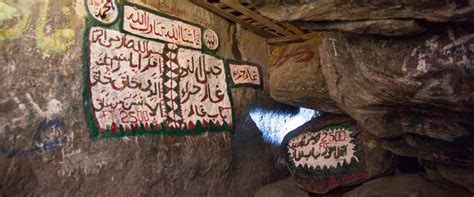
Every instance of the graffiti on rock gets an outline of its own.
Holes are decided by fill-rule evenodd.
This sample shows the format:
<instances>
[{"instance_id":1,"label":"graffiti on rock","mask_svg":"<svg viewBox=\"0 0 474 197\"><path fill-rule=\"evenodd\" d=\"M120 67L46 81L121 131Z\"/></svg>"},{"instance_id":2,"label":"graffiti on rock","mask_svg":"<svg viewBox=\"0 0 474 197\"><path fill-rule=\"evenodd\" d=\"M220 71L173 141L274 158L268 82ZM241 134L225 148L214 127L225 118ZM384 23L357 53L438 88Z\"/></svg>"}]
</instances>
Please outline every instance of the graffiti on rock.
<instances>
[{"instance_id":1,"label":"graffiti on rock","mask_svg":"<svg viewBox=\"0 0 474 197\"><path fill-rule=\"evenodd\" d=\"M133 127L138 128L140 124L144 124L149 130L151 125L158 128L162 122L165 127L180 128L194 128L198 121L207 123L212 122L217 125L231 124L230 100L227 93L223 61L212 56L188 49L179 49L172 43L160 43L128 35L112 30L95 27L91 29L90 40L90 85L94 114L99 123L99 129L104 130L109 127L115 132L121 124L128 132Z\"/></svg>"},{"instance_id":2,"label":"graffiti on rock","mask_svg":"<svg viewBox=\"0 0 474 197\"><path fill-rule=\"evenodd\" d=\"M262 86L262 82L261 73L259 67L255 65L249 64L248 64L229 63L229 68L232 81L235 86L249 85L252 86L260 87Z\"/></svg>"},{"instance_id":3,"label":"graffiti on rock","mask_svg":"<svg viewBox=\"0 0 474 197\"><path fill-rule=\"evenodd\" d=\"M4 99L0 100L0 108L4 109L8 106L16 106L17 107L15 111L9 111L6 113L0 113L1 117L0 118L0 133L1 137L5 137L7 129L18 128L24 128L28 125L28 121L27 120L30 115L30 111L27 108L26 104L22 102L20 98L12 92L10 92L6 99Z\"/></svg>"},{"instance_id":4,"label":"graffiti on rock","mask_svg":"<svg viewBox=\"0 0 474 197\"><path fill-rule=\"evenodd\" d=\"M207 29L204 31L203 40L203 41L206 47L210 50L216 50L218 48L219 44L219 40L216 32L211 29Z\"/></svg>"},{"instance_id":5,"label":"graffiti on rock","mask_svg":"<svg viewBox=\"0 0 474 197\"><path fill-rule=\"evenodd\" d=\"M16 2L6 1L1 0L0 3L0 23L6 21L15 21L16 18L20 18L16 21L15 25L9 28L0 28L0 41L18 39L24 37L24 33L28 33L29 24L33 24L32 20L36 19L34 35L37 47L47 53L55 53L62 52L70 48L75 42L75 33L73 30L74 24L69 24L67 28L55 28L56 30L48 36L46 32L48 17L50 10L50 0L42 0L42 5L39 10L39 14L36 18L32 12L33 7L39 1L31 0L20 0ZM66 7L62 10L70 9ZM63 11L63 14L68 13Z\"/></svg>"},{"instance_id":6,"label":"graffiti on rock","mask_svg":"<svg viewBox=\"0 0 474 197\"><path fill-rule=\"evenodd\" d=\"M115 1L116 0L87 0L86 2L87 8L90 13L91 16L98 21L105 24L110 24L114 22L118 17L119 14L117 5Z\"/></svg>"},{"instance_id":7,"label":"graffiti on rock","mask_svg":"<svg viewBox=\"0 0 474 197\"><path fill-rule=\"evenodd\" d=\"M69 134L65 134L65 132L61 129L64 127L64 123L62 120L54 119L48 121L46 120L40 123L33 136L33 140L35 147L31 148L15 150L11 150L0 147L0 157L18 157L42 155L50 151L63 146L71 142L73 138L73 133Z\"/></svg>"},{"instance_id":8,"label":"graffiti on rock","mask_svg":"<svg viewBox=\"0 0 474 197\"><path fill-rule=\"evenodd\" d=\"M31 10L34 4L34 0L21 0L17 2L13 2L1 0L0 3L0 23L11 21L16 21L12 27L0 28L0 41L3 40L16 39L21 37L26 30L27 27L30 22Z\"/></svg>"},{"instance_id":9,"label":"graffiti on rock","mask_svg":"<svg viewBox=\"0 0 474 197\"><path fill-rule=\"evenodd\" d=\"M189 125L198 122L196 121L207 122L213 122L220 126L225 123L232 124L232 118L230 98L227 94L227 86L224 65L224 61L212 56L203 54L201 52L182 48L178 50L178 65L184 65L180 72L180 89L179 87L180 102L183 113L183 117Z\"/></svg>"},{"instance_id":10,"label":"graffiti on rock","mask_svg":"<svg viewBox=\"0 0 474 197\"><path fill-rule=\"evenodd\" d=\"M316 55L313 46L309 44L304 44L306 45L301 45L284 47L280 49L273 52L273 56L275 56L276 57L274 61L274 66L278 66L283 65L286 61L291 61L295 63L306 63L312 61L315 57Z\"/></svg>"},{"instance_id":11,"label":"graffiti on rock","mask_svg":"<svg viewBox=\"0 0 474 197\"><path fill-rule=\"evenodd\" d=\"M310 132L292 139L289 142L289 151L288 149L289 159L297 166L305 166L309 168L333 168L354 162L359 162L359 158L355 154L355 144L351 141L355 140L352 137L353 131L347 128L341 127L334 127L322 129L318 132L314 133Z\"/></svg>"},{"instance_id":12,"label":"graffiti on rock","mask_svg":"<svg viewBox=\"0 0 474 197\"><path fill-rule=\"evenodd\" d=\"M123 30L129 33L147 38L159 40L176 44L182 46L190 47L198 49L202 48L201 39L201 28L178 20L175 20L152 13L142 8L143 9L130 5L124 5L123 26Z\"/></svg>"},{"instance_id":13,"label":"graffiti on rock","mask_svg":"<svg viewBox=\"0 0 474 197\"><path fill-rule=\"evenodd\" d=\"M120 25L118 30L115 24L107 28L92 23L88 24L84 46L84 59L86 83L84 93L86 117L91 131L91 137L100 138L131 136L148 134L163 135L194 135L206 132L215 132L230 131L232 124L232 109L230 93L228 86L224 59L204 53L202 49L201 27L187 23L139 6L127 3L116 5L124 7L123 16L119 11Z\"/></svg>"},{"instance_id":14,"label":"graffiti on rock","mask_svg":"<svg viewBox=\"0 0 474 197\"><path fill-rule=\"evenodd\" d=\"M361 180L367 176L364 161L362 155L364 154L361 148L362 139L363 137L359 130L359 128L353 125L331 125L316 129L315 132L312 128L308 131L304 130L300 133L290 137L283 145L283 151L288 168L293 175L300 178L297 179L297 184L308 190L323 193L338 186L351 184Z\"/></svg>"},{"instance_id":15,"label":"graffiti on rock","mask_svg":"<svg viewBox=\"0 0 474 197\"><path fill-rule=\"evenodd\" d=\"M4 117L0 117L0 137L4 137L9 136L8 131L12 132L19 129L25 129L35 116L48 121L53 119L63 112L62 103L56 99L52 98L48 101L46 108L44 110L35 102L30 93L25 93L23 97L12 92L10 92L7 98L0 100L0 108L10 108L10 110L4 111L0 113Z\"/></svg>"},{"instance_id":16,"label":"graffiti on rock","mask_svg":"<svg viewBox=\"0 0 474 197\"><path fill-rule=\"evenodd\" d=\"M45 32L48 17L49 9L49 0L44 0L43 6L40 13L36 29L36 39L37 47L48 53L55 53L62 52L66 50L72 46L75 42L74 37L75 39L75 33L72 29L68 28L59 28L53 33L47 36Z\"/></svg>"}]
</instances>

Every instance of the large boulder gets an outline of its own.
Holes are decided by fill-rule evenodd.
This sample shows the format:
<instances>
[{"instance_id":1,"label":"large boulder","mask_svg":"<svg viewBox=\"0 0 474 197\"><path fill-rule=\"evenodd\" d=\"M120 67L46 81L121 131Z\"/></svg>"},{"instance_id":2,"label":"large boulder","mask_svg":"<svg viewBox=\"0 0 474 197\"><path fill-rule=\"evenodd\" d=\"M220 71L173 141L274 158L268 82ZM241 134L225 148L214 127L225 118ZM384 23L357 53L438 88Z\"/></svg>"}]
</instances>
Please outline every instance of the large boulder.
<instances>
[{"instance_id":1,"label":"large boulder","mask_svg":"<svg viewBox=\"0 0 474 197\"><path fill-rule=\"evenodd\" d=\"M392 138L383 145L399 154L424 158L430 160L450 162L460 164L474 164L473 156L474 112L474 79L472 63L474 56L474 35L474 27L449 27L435 28L429 33L409 38L383 38L372 36L356 36L351 34L337 33L323 33L324 39L321 46L321 67L326 80L330 97L336 101L339 107L355 119L371 133L380 138Z\"/></svg>"},{"instance_id":2,"label":"large boulder","mask_svg":"<svg viewBox=\"0 0 474 197\"><path fill-rule=\"evenodd\" d=\"M429 23L434 23L454 21L457 22L470 23L474 22L474 5L473 1L461 0L449 1L427 0L393 0L389 1L385 0L369 1L337 0L322 1L292 0L227 0L230 1L238 1L246 5L249 4L255 6L257 11L264 16L277 21L286 21L295 22L295 24L311 31L321 31L334 30L362 34L376 34L390 36L409 36L423 32Z\"/></svg>"},{"instance_id":3,"label":"large boulder","mask_svg":"<svg viewBox=\"0 0 474 197\"><path fill-rule=\"evenodd\" d=\"M272 52L272 64L270 68L270 81L269 87L272 98L280 102L292 105L297 106L315 109L322 111L334 113L342 113L333 100L329 97L326 82L321 70L319 54L319 47L321 44L321 37L317 34L316 37L305 42L275 48Z\"/></svg>"},{"instance_id":4,"label":"large boulder","mask_svg":"<svg viewBox=\"0 0 474 197\"><path fill-rule=\"evenodd\" d=\"M286 135L282 143L281 148L282 154L290 171L295 178L297 185L305 190L315 193L325 193L338 187L354 185L382 175L391 174L394 170L395 157L389 152L382 149L375 139L356 123L356 121L346 116L334 115L324 115L307 123Z\"/></svg>"},{"instance_id":5,"label":"large boulder","mask_svg":"<svg viewBox=\"0 0 474 197\"><path fill-rule=\"evenodd\" d=\"M406 197L413 196L419 196L442 197L450 196L463 197L468 197L472 196L469 191L459 186L447 182L437 181L438 182L428 180L425 173L419 174L402 174L378 179L365 183L361 186L345 194L344 197L356 197L379 196L402 196Z\"/></svg>"},{"instance_id":6,"label":"large boulder","mask_svg":"<svg viewBox=\"0 0 474 197\"><path fill-rule=\"evenodd\" d=\"M352 20L350 21L377 19L417 19L429 21L469 21L473 21L472 16L474 12L473 2L460 0L449 1L427 0L418 0L414 1L402 0L393 0L389 1L385 0L363 1L343 0L316 1L297 0L240 0L240 2L254 4L260 13L269 18L279 21L294 21L298 20L305 21L333 21Z\"/></svg>"},{"instance_id":7,"label":"large boulder","mask_svg":"<svg viewBox=\"0 0 474 197\"><path fill-rule=\"evenodd\" d=\"M469 190L474 194L474 169L465 166L453 165L438 162L434 162L424 161L423 164L428 175L430 175L430 179L439 180L446 180L461 186L463 186Z\"/></svg>"},{"instance_id":8,"label":"large boulder","mask_svg":"<svg viewBox=\"0 0 474 197\"><path fill-rule=\"evenodd\" d=\"M414 20L385 19L380 20L374 20L352 21L342 21L320 22L296 22L295 24L308 30L313 31L340 31L353 33L360 34L377 34L389 36L404 36L415 35L423 32L427 29L418 22Z\"/></svg>"},{"instance_id":9,"label":"large boulder","mask_svg":"<svg viewBox=\"0 0 474 197\"><path fill-rule=\"evenodd\" d=\"M293 177L289 177L287 178L264 186L258 190L257 191L254 195L254 197L290 197L288 196L295 197L309 197L309 194L306 192L297 187L295 181Z\"/></svg>"},{"instance_id":10,"label":"large boulder","mask_svg":"<svg viewBox=\"0 0 474 197\"><path fill-rule=\"evenodd\" d=\"M472 151L462 145L458 145L453 143L440 140L433 139L428 137L411 134L406 134L401 137L390 139L386 139L380 140L380 142L384 148L391 151L396 154L401 155L420 158L431 161L437 161L453 165L469 166L472 168L474 165L474 155Z\"/></svg>"}]
</instances>

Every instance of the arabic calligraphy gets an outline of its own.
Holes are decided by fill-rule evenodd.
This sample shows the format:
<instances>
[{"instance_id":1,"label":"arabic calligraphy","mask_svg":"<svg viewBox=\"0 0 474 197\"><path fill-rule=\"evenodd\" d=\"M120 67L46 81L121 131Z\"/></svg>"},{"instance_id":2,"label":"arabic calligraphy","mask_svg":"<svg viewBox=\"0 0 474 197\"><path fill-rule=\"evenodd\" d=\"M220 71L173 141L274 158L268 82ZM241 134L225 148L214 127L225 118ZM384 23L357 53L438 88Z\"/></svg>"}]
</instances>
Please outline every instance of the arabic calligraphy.
<instances>
[{"instance_id":1,"label":"arabic calligraphy","mask_svg":"<svg viewBox=\"0 0 474 197\"><path fill-rule=\"evenodd\" d=\"M204 32L203 40L206 47L211 50L215 50L217 49L219 44L219 40L217 35L216 32L211 29L206 29Z\"/></svg>"},{"instance_id":2,"label":"arabic calligraphy","mask_svg":"<svg viewBox=\"0 0 474 197\"><path fill-rule=\"evenodd\" d=\"M143 124L148 129L151 125L158 126L163 124L168 128L191 129L199 122L204 125L212 122L217 127L225 124L232 125L232 119L231 104L228 94L223 60L214 57L195 50L178 48L175 44L157 42L122 33L118 31L96 27L90 29L89 40L90 44L89 57L89 84L91 92L91 99L92 109L100 130L111 129L114 133L121 125L127 132Z\"/></svg>"},{"instance_id":3,"label":"arabic calligraphy","mask_svg":"<svg viewBox=\"0 0 474 197\"><path fill-rule=\"evenodd\" d=\"M176 20L169 19L138 8L130 5L124 5L123 26L123 30L132 34L152 39L156 39L176 44L182 46L192 47L200 50L202 46L201 41L201 28Z\"/></svg>"},{"instance_id":4,"label":"arabic calligraphy","mask_svg":"<svg viewBox=\"0 0 474 197\"><path fill-rule=\"evenodd\" d=\"M118 13L118 9L115 0L86 0L87 7L89 11L91 16L95 18L97 20L105 24L110 24L114 22L117 18L119 14Z\"/></svg>"},{"instance_id":5,"label":"arabic calligraphy","mask_svg":"<svg viewBox=\"0 0 474 197\"><path fill-rule=\"evenodd\" d=\"M162 76L161 69L164 64L164 44L138 38L115 31L95 27L90 30L90 82L92 106L99 123L100 128L104 130L107 126L133 123L138 124L139 122L154 123L162 122L164 114L161 101L163 97L161 90L162 86Z\"/></svg>"},{"instance_id":6,"label":"arabic calligraphy","mask_svg":"<svg viewBox=\"0 0 474 197\"><path fill-rule=\"evenodd\" d=\"M355 154L355 145L353 144L351 135L353 131L346 128L341 128L333 129L326 128L314 133L312 132L305 133L290 140L288 148L289 159L293 161L296 166L320 167L320 168L327 167L334 167L341 166L345 164L350 164L353 157L356 161L360 161Z\"/></svg>"},{"instance_id":7,"label":"arabic calligraphy","mask_svg":"<svg viewBox=\"0 0 474 197\"><path fill-rule=\"evenodd\" d=\"M232 124L232 116L230 100L227 94L227 86L225 82L225 78L224 61L209 55L203 54L199 51L184 49L178 49L178 56L179 54L178 62L182 67L179 73L181 81L180 93L181 97L181 104L183 111L184 118L194 122L201 119L201 122L213 122L217 125L221 125L224 123Z\"/></svg>"},{"instance_id":8,"label":"arabic calligraphy","mask_svg":"<svg viewBox=\"0 0 474 197\"><path fill-rule=\"evenodd\" d=\"M255 66L246 64L244 65L233 64L229 64L229 67L233 83L238 85L240 84L244 84L261 85L261 80L259 70L259 68Z\"/></svg>"}]
</instances>

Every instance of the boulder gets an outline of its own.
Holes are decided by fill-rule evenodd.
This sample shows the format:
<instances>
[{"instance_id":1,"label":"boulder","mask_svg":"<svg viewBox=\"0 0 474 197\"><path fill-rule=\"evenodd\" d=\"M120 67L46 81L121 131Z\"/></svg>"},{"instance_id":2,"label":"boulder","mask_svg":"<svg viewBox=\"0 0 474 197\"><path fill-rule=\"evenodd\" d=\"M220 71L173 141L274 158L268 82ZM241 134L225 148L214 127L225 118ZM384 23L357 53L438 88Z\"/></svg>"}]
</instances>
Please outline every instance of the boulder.
<instances>
[{"instance_id":1,"label":"boulder","mask_svg":"<svg viewBox=\"0 0 474 197\"><path fill-rule=\"evenodd\" d=\"M473 1L462 1L458 0L452 1L422 0L366 0L362 1L346 0L313 1L301 0L266 0L262 1L258 0L240 0L240 2L254 4L257 8L258 12L267 17L277 21L355 21L381 19L414 19L437 22L456 21L473 21L472 16L474 12Z\"/></svg>"},{"instance_id":2,"label":"boulder","mask_svg":"<svg viewBox=\"0 0 474 197\"><path fill-rule=\"evenodd\" d=\"M291 22L303 28L312 31L324 31L333 30L361 34L375 34L389 36L409 36L423 32L430 23L454 22L459 23L474 23L474 2L458 0L452 1L420 0L412 1L414 0L366 0L362 1L346 0L313 1L301 0L228 0L226 1L238 1L245 5L249 4L255 7L260 14L275 21L282 21Z\"/></svg>"},{"instance_id":3,"label":"boulder","mask_svg":"<svg viewBox=\"0 0 474 197\"><path fill-rule=\"evenodd\" d=\"M298 188L293 177L288 177L288 178L264 186L258 190L257 191L254 195L254 197L290 197L288 196L295 197L309 197L308 193Z\"/></svg>"},{"instance_id":4,"label":"boulder","mask_svg":"<svg viewBox=\"0 0 474 197\"><path fill-rule=\"evenodd\" d=\"M311 31L339 31L360 34L376 34L388 36L406 36L415 35L423 32L427 29L419 23L414 20L383 19L381 20L374 20L352 21L342 21L320 22L296 22L296 26L297 25Z\"/></svg>"},{"instance_id":5,"label":"boulder","mask_svg":"<svg viewBox=\"0 0 474 197\"><path fill-rule=\"evenodd\" d=\"M473 194L474 192L474 169L471 167L462 166L456 165L451 165L442 163L438 163L435 165L436 169L435 169L440 175L440 176L449 181L458 185L463 186L470 190Z\"/></svg>"},{"instance_id":6,"label":"boulder","mask_svg":"<svg viewBox=\"0 0 474 197\"><path fill-rule=\"evenodd\" d=\"M269 87L272 98L283 103L296 106L309 108L332 113L342 113L333 100L329 97L326 82L321 70L319 54L319 47L321 43L321 37L316 34L316 37L303 43L292 44L287 46L275 48L272 52L272 57L270 71Z\"/></svg>"},{"instance_id":7,"label":"boulder","mask_svg":"<svg viewBox=\"0 0 474 197\"><path fill-rule=\"evenodd\" d=\"M386 138L388 142L383 145L397 153L402 155L419 157L431 160L455 163L473 164L474 140L473 142L474 126L472 122L474 118L474 79L472 63L474 58L474 28L455 26L448 27L438 27L429 32L422 35L408 38L392 38L372 36L357 36L352 34L336 33L324 33L320 51L321 55L321 67L327 83L329 96L336 101L339 107L356 120L369 132L380 138Z\"/></svg>"},{"instance_id":8,"label":"boulder","mask_svg":"<svg viewBox=\"0 0 474 197\"><path fill-rule=\"evenodd\" d=\"M458 145L444 141L434 139L427 137L410 134L405 135L397 138L380 140L380 142L384 148L391 151L396 154L401 155L422 158L426 160L433 161L437 161L449 164L456 165L464 165L474 167L474 154L465 147L461 145Z\"/></svg>"},{"instance_id":9,"label":"boulder","mask_svg":"<svg viewBox=\"0 0 474 197\"><path fill-rule=\"evenodd\" d=\"M376 179L365 183L361 186L345 194L344 197L356 197L379 196L419 196L442 197L449 196L464 197L468 197L472 196L469 191L459 186L445 182L439 182L431 181L426 178L426 174L422 173L418 174L402 174Z\"/></svg>"},{"instance_id":10,"label":"boulder","mask_svg":"<svg viewBox=\"0 0 474 197\"><path fill-rule=\"evenodd\" d=\"M357 125L356 121L348 117L339 115L331 115L327 114L320 117L309 122L287 134L282 142L281 149L282 154L290 171L295 179L298 186L307 191L315 193L325 193L337 187L355 185L378 176L389 174L393 172L395 168L395 157L390 152L383 150L376 140L361 127Z\"/></svg>"}]
</instances>

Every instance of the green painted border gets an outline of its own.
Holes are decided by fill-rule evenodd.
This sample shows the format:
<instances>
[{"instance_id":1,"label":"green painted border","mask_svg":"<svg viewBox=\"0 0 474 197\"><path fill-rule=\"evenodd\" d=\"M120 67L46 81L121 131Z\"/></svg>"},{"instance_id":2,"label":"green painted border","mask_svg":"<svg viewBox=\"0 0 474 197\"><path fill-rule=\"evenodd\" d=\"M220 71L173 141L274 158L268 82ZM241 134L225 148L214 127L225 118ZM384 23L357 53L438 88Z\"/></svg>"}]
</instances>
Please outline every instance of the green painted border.
<instances>
[{"instance_id":1,"label":"green painted border","mask_svg":"<svg viewBox=\"0 0 474 197\"><path fill-rule=\"evenodd\" d=\"M225 61L225 66L226 72L228 76L228 82L232 88L249 87L259 89L263 89L264 85L264 81L263 76L262 69L260 65L246 61L231 60L229 59ZM259 74L260 79L261 81L260 85L257 85L248 83L242 84L236 84L233 82L230 70L230 65L228 65L232 63L233 64L249 65L257 67Z\"/></svg>"},{"instance_id":2,"label":"green painted border","mask_svg":"<svg viewBox=\"0 0 474 197\"><path fill-rule=\"evenodd\" d=\"M350 163L339 164L335 167L316 167L300 166L302 165L296 166L295 164L289 157L289 148L288 144L284 144L285 155L285 159L289 167L290 172L293 174L297 174L314 175L321 176L321 180L326 180L330 176L338 176L344 174L349 174L353 171L361 170L365 163L362 157L362 150L360 149L360 145L362 136L355 125L350 125L342 124L340 125L331 125L323 127L318 129L318 131L329 129L347 129L352 131L351 137L352 137L351 143L355 143L354 151L354 155L358 157L359 161L358 163L353 157ZM298 134L300 135L308 133L308 132Z\"/></svg>"},{"instance_id":3,"label":"green painted border","mask_svg":"<svg viewBox=\"0 0 474 197\"><path fill-rule=\"evenodd\" d=\"M95 118L91 104L91 93L89 81L90 65L89 63L90 59L89 55L90 49L89 37L90 31L93 27L100 27L118 31L127 34L142 38L147 40L151 40L162 43L169 43L156 39L151 39L135 35L121 30L123 15L123 10L125 4L138 7L154 13L158 13L158 15L172 19L178 20L185 23L193 25L195 24L182 20L172 16L166 15L142 6L126 2L123 3L119 0L116 2L119 10L119 15L117 20L111 24L104 24L96 20L88 14L85 21L86 28L83 37L82 61L83 65L83 99L84 104L83 108L88 127L90 130L90 138L96 140L111 138L118 138L128 136L156 135L163 136L184 136L201 135L205 133L212 132L216 133L221 132L232 132L235 126L234 122L235 118L234 101L229 83L228 74L225 73L225 78L227 85L227 91L232 111L232 126L225 122L221 127L216 127L211 121L205 129L200 121L196 123L195 128L187 130L175 128L165 128L165 123L161 123L158 130L157 125L152 124L147 128L142 123L137 127L134 125L130 125L131 131L126 131L122 125L119 126L118 131L112 132L112 128L108 128L103 132L99 132L98 123ZM203 54L210 55L223 61L224 69L226 64L226 59L216 55L213 53L209 54L209 51L203 50L203 46L200 50L195 48L183 46L178 47L202 52ZM203 29L200 25L195 25L199 27Z\"/></svg>"}]
</instances>

